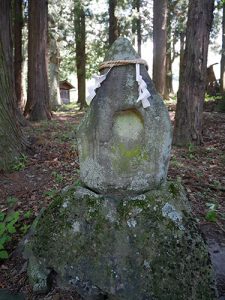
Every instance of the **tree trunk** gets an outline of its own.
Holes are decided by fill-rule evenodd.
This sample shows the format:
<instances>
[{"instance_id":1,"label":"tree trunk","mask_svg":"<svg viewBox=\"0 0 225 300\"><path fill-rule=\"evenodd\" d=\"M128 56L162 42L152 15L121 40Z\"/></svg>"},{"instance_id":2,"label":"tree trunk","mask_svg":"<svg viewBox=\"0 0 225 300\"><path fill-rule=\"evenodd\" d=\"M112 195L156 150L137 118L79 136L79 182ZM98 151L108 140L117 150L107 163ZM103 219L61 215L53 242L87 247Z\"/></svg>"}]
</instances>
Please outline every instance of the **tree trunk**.
<instances>
[{"instance_id":1,"label":"tree trunk","mask_svg":"<svg viewBox=\"0 0 225 300\"><path fill-rule=\"evenodd\" d=\"M140 8L141 4L140 2L142 1L138 0L137 1L137 9L138 13L137 26L137 39L138 49L138 53L141 57L141 46L142 42L141 29L141 23Z\"/></svg>"},{"instance_id":2,"label":"tree trunk","mask_svg":"<svg viewBox=\"0 0 225 300\"><path fill-rule=\"evenodd\" d=\"M0 33L0 102L0 166L0 170L4 170L9 168L11 163L13 163L20 155L24 148L21 130L17 121L15 106L15 93L13 75L14 77L13 70L12 47L11 16L11 1L7 0L0 0L0 28L4 28Z\"/></svg>"},{"instance_id":3,"label":"tree trunk","mask_svg":"<svg viewBox=\"0 0 225 300\"><path fill-rule=\"evenodd\" d=\"M46 0L30 0L28 7L28 86L27 101L25 109L25 115L32 121L39 121L49 119L51 119L50 107L49 98L48 75L47 66L47 45L48 23L48 5Z\"/></svg>"},{"instance_id":4,"label":"tree trunk","mask_svg":"<svg viewBox=\"0 0 225 300\"><path fill-rule=\"evenodd\" d=\"M167 32L167 0L154 0L153 5L153 81L155 85L157 91L162 95L164 95L166 75L166 54Z\"/></svg>"},{"instance_id":5,"label":"tree trunk","mask_svg":"<svg viewBox=\"0 0 225 300\"><path fill-rule=\"evenodd\" d=\"M0 3L0 28L4 28L4 30L0 30L0 37L2 41L2 45L6 61L9 71L12 89L13 94L14 92L12 106L13 104L13 111L15 111L15 116L18 121L19 121L20 125L24 126L27 124L26 121L17 106L16 100L15 83L14 71L13 56L13 51L12 30L12 1L10 0L9 1L1 0Z\"/></svg>"},{"instance_id":6,"label":"tree trunk","mask_svg":"<svg viewBox=\"0 0 225 300\"><path fill-rule=\"evenodd\" d=\"M166 56L166 79L163 97L165 99L169 99L170 94L174 93L173 92L172 77L172 65L171 52L167 47L168 51L168 52Z\"/></svg>"},{"instance_id":7,"label":"tree trunk","mask_svg":"<svg viewBox=\"0 0 225 300\"><path fill-rule=\"evenodd\" d=\"M141 56L141 46L142 42L141 27L141 18L140 14L141 0L133 0L132 7L133 10L135 10L135 15L132 20L132 30L133 42L135 45L135 41L137 37L137 51L140 56Z\"/></svg>"},{"instance_id":8,"label":"tree trunk","mask_svg":"<svg viewBox=\"0 0 225 300\"><path fill-rule=\"evenodd\" d=\"M166 53L166 79L164 91L164 96L163 94L164 99L169 99L169 96L173 89L172 84L172 45L171 38L172 40L171 31L171 16L170 12L168 12L167 21L167 34Z\"/></svg>"},{"instance_id":9,"label":"tree trunk","mask_svg":"<svg viewBox=\"0 0 225 300\"><path fill-rule=\"evenodd\" d=\"M50 36L49 47L49 83L50 101L51 109L54 110L62 104L60 95L59 84L59 71L60 57L58 45L57 40L52 36L51 38Z\"/></svg>"},{"instance_id":10,"label":"tree trunk","mask_svg":"<svg viewBox=\"0 0 225 300\"><path fill-rule=\"evenodd\" d=\"M0 38L2 42L2 45L7 65L9 69L9 73L13 75L13 52L12 31L11 10L12 5L12 1L10 0L1 0L0 3ZM13 78L11 75L11 79L13 80Z\"/></svg>"},{"instance_id":11,"label":"tree trunk","mask_svg":"<svg viewBox=\"0 0 225 300\"><path fill-rule=\"evenodd\" d=\"M15 87L17 103L17 107L22 111L24 106L24 100L22 82L22 69L23 65L22 44L22 39L23 17L23 0L18 0L14 1L14 27L13 25L14 33L14 63L15 83Z\"/></svg>"},{"instance_id":12,"label":"tree trunk","mask_svg":"<svg viewBox=\"0 0 225 300\"><path fill-rule=\"evenodd\" d=\"M180 61L179 76L179 80L181 77L182 69L184 56L185 48L185 34L184 32L180 32Z\"/></svg>"},{"instance_id":13,"label":"tree trunk","mask_svg":"<svg viewBox=\"0 0 225 300\"><path fill-rule=\"evenodd\" d=\"M220 75L221 81L221 92L224 96L225 94L225 2L223 5L223 11L222 28L222 45L221 62L221 77Z\"/></svg>"},{"instance_id":14,"label":"tree trunk","mask_svg":"<svg viewBox=\"0 0 225 300\"><path fill-rule=\"evenodd\" d=\"M117 19L115 15L115 11L117 3L117 0L109 0L109 5L108 9L109 17L109 45L110 47L117 38L118 38L119 34L118 27L118 23Z\"/></svg>"},{"instance_id":15,"label":"tree trunk","mask_svg":"<svg viewBox=\"0 0 225 300\"><path fill-rule=\"evenodd\" d=\"M78 103L80 103L80 109L81 109L87 105L86 102L86 51L85 44L86 38L85 17L85 13L83 5L81 0L75 0L74 3L75 13L74 18L75 32L76 54L77 79L78 83Z\"/></svg>"},{"instance_id":16,"label":"tree trunk","mask_svg":"<svg viewBox=\"0 0 225 300\"><path fill-rule=\"evenodd\" d=\"M174 144L180 146L186 146L192 143L198 145L202 143L202 123L203 107L205 92L205 87L207 68L207 59L209 39L209 34L211 29L213 18L214 0L201 0L203 1L190 0L189 3L188 20L186 38L186 44L182 68L177 101L177 107L175 119L174 136Z\"/></svg>"}]
</instances>

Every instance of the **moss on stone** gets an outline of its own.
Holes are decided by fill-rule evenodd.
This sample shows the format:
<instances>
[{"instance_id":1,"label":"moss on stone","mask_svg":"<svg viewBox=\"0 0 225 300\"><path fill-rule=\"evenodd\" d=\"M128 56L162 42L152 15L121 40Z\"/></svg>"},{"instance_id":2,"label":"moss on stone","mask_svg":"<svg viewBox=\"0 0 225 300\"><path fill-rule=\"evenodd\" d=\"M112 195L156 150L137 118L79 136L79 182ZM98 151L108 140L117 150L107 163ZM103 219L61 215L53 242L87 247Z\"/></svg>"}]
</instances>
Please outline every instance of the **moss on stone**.
<instances>
[{"instance_id":1,"label":"moss on stone","mask_svg":"<svg viewBox=\"0 0 225 300\"><path fill-rule=\"evenodd\" d=\"M173 183L170 183L169 187L169 191L171 192L173 196L177 196L177 195L179 192L179 187L177 187L175 183L171 182Z\"/></svg>"},{"instance_id":2,"label":"moss on stone","mask_svg":"<svg viewBox=\"0 0 225 300\"><path fill-rule=\"evenodd\" d=\"M112 163L114 168L116 172L121 173L122 173L132 172L133 168L135 170L140 167L140 165L144 164L148 159L149 158L147 152L142 146L138 145L132 148L128 149L127 148L124 143L120 143L117 145L113 145L112 150L113 155L114 153L114 157Z\"/></svg>"},{"instance_id":3,"label":"moss on stone","mask_svg":"<svg viewBox=\"0 0 225 300\"><path fill-rule=\"evenodd\" d=\"M66 287L71 283L85 299L88 291L83 287L88 284L89 293L94 294L97 290L112 299L122 300L147 299L209 300L213 298L210 286L211 282L210 269L207 250L195 223L188 213L182 187L177 183L169 183L158 190L151 191L140 197L133 198L125 197L121 200L105 198L89 193L80 196L79 192L69 191L57 197L47 210L39 222L35 236L29 243L32 253L39 265L32 266L32 258L29 263L32 271L29 275L33 285L37 280L33 274L37 274L36 269L40 272L41 268L53 270L57 273L62 286ZM171 186L176 186L176 192L171 191ZM176 214L182 218L176 221ZM42 281L44 276L39 276Z\"/></svg>"}]
</instances>

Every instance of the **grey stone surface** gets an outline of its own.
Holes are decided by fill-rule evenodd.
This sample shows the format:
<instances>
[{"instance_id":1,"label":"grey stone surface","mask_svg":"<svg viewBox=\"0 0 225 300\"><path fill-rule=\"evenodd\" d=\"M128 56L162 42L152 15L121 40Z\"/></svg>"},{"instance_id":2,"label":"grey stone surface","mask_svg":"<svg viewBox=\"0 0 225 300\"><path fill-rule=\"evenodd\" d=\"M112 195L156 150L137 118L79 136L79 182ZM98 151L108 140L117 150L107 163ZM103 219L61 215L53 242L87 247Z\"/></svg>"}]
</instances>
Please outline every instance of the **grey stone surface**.
<instances>
[{"instance_id":1,"label":"grey stone surface","mask_svg":"<svg viewBox=\"0 0 225 300\"><path fill-rule=\"evenodd\" d=\"M190 216L190 208L183 189L178 183L170 182L157 190L153 190L140 197L117 199L100 196L84 189L72 190L58 196L46 211L37 224L36 233L26 246L29 260L29 277L36 292L43 292L48 286L50 272L54 272L57 285L64 289L75 288L84 299L139 300L185 300L189 299L198 300L214 300L211 288L211 269L207 250L195 223Z\"/></svg>"},{"instance_id":2,"label":"grey stone surface","mask_svg":"<svg viewBox=\"0 0 225 300\"><path fill-rule=\"evenodd\" d=\"M89 110L81 123L78 133L78 141L80 160L80 176L82 181L86 186L95 191L107 195L112 195L128 193L133 194L138 194L155 188L165 182L167 173L171 142L171 126L167 110L162 100L155 90L145 67L141 65L141 74L146 83L152 96L150 100L151 106L145 109L142 106L141 102L137 103L138 93L138 85L136 81L135 65L113 67L106 79L98 90L96 95L92 102ZM135 59L139 57L127 39L119 38L113 45L106 56L105 60ZM103 69L103 73L107 71Z\"/></svg>"}]
</instances>

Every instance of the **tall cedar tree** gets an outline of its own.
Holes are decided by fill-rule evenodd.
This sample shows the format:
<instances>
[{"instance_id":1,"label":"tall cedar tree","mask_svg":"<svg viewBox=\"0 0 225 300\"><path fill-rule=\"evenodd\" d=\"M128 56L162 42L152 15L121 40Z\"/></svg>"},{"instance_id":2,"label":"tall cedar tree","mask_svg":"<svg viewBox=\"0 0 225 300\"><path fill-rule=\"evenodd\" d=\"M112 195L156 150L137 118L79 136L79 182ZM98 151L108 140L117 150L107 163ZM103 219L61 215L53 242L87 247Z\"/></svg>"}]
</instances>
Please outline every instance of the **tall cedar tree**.
<instances>
[{"instance_id":1,"label":"tall cedar tree","mask_svg":"<svg viewBox=\"0 0 225 300\"><path fill-rule=\"evenodd\" d=\"M52 110L56 110L62 103L60 95L59 80L60 55L59 42L61 39L60 35L55 30L57 27L58 22L57 22L55 14L52 12L49 16L49 35L48 39L49 59L49 84L50 102L50 106Z\"/></svg>"},{"instance_id":2,"label":"tall cedar tree","mask_svg":"<svg viewBox=\"0 0 225 300\"><path fill-rule=\"evenodd\" d=\"M138 53L141 57L141 45L142 41L141 30L141 18L140 14L141 0L133 0L132 4L132 8L137 14L138 15L134 17L132 21L132 33L134 37L136 32L137 39L137 43Z\"/></svg>"},{"instance_id":3,"label":"tall cedar tree","mask_svg":"<svg viewBox=\"0 0 225 300\"><path fill-rule=\"evenodd\" d=\"M78 85L78 102L80 105L80 109L81 109L87 105L86 102L86 49L85 45L86 41L86 35L85 16L85 12L83 2L82 0L74 0L74 21L75 33L76 55L77 79Z\"/></svg>"},{"instance_id":4,"label":"tall cedar tree","mask_svg":"<svg viewBox=\"0 0 225 300\"><path fill-rule=\"evenodd\" d=\"M180 146L186 146L192 143L198 145L202 143L202 123L203 107L205 92L205 87L207 68L207 56L208 52L209 36L213 20L214 0L202 0L198 1L194 0L190 0L189 3L187 28L186 33L186 44L181 73L180 83L177 98L177 106L175 119L174 136L173 144Z\"/></svg>"},{"instance_id":5,"label":"tall cedar tree","mask_svg":"<svg viewBox=\"0 0 225 300\"><path fill-rule=\"evenodd\" d=\"M0 142L0 170L8 169L11 163L18 158L23 150L24 146L23 142L22 133L17 120L15 106L16 98L14 86L13 70L12 45L11 11L11 0L0 0L0 27L5 29L0 31Z\"/></svg>"},{"instance_id":6,"label":"tall cedar tree","mask_svg":"<svg viewBox=\"0 0 225 300\"><path fill-rule=\"evenodd\" d=\"M171 13L169 8L167 18L167 34L166 53L166 76L165 80L164 91L163 95L165 99L169 99L169 96L172 92L173 94L172 77L172 41L171 22Z\"/></svg>"},{"instance_id":7,"label":"tall cedar tree","mask_svg":"<svg viewBox=\"0 0 225 300\"><path fill-rule=\"evenodd\" d=\"M50 107L49 98L48 75L47 68L47 46L48 24L48 4L46 0L29 0L28 7L28 86L27 101L24 114L32 121L39 121L49 119L51 119Z\"/></svg>"},{"instance_id":8,"label":"tall cedar tree","mask_svg":"<svg viewBox=\"0 0 225 300\"><path fill-rule=\"evenodd\" d=\"M167 35L166 54L166 80L164 88L164 97L165 99L169 99L169 95L175 93L173 92L172 75L172 65L175 58L175 41L176 43L175 33L172 34L172 24L174 15L175 8L179 0L175 0L177 1L172 1L168 2L167 21Z\"/></svg>"},{"instance_id":9,"label":"tall cedar tree","mask_svg":"<svg viewBox=\"0 0 225 300\"><path fill-rule=\"evenodd\" d=\"M223 10L222 27L222 44L221 61L221 93L222 93L224 98L224 102L225 102L225 2L223 2ZM225 108L225 104L224 103L224 108Z\"/></svg>"},{"instance_id":10,"label":"tall cedar tree","mask_svg":"<svg viewBox=\"0 0 225 300\"><path fill-rule=\"evenodd\" d=\"M18 0L14 1L14 22L13 26L14 40L14 61L15 83L15 87L17 102L17 107L22 111L24 105L24 101L22 83L22 65L23 61L22 48L22 39L23 17L23 0Z\"/></svg>"},{"instance_id":11,"label":"tall cedar tree","mask_svg":"<svg viewBox=\"0 0 225 300\"><path fill-rule=\"evenodd\" d=\"M113 43L118 37L119 36L118 23L117 17L115 15L115 11L117 4L117 0L110 0L108 1L109 7L108 5L109 21L109 45L110 47Z\"/></svg>"},{"instance_id":12,"label":"tall cedar tree","mask_svg":"<svg viewBox=\"0 0 225 300\"><path fill-rule=\"evenodd\" d=\"M155 85L157 91L162 95L164 95L165 86L166 78L166 56L167 34L167 0L154 0L153 5L153 81Z\"/></svg>"}]
</instances>

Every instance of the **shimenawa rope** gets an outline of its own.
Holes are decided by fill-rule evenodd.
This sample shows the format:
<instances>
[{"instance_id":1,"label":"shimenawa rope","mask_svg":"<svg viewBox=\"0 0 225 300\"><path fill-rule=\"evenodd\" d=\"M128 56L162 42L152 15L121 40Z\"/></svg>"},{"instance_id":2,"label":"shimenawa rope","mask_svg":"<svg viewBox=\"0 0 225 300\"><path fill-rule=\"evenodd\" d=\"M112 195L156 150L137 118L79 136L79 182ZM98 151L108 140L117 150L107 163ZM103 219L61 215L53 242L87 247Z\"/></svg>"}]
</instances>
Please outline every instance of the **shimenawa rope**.
<instances>
[{"instance_id":1,"label":"shimenawa rope","mask_svg":"<svg viewBox=\"0 0 225 300\"><path fill-rule=\"evenodd\" d=\"M119 66L131 64L142 64L146 66L148 69L148 65L146 61L142 59L135 59L133 60L124 60L108 61L104 62L99 65L99 71L105 68L111 68L115 66Z\"/></svg>"},{"instance_id":2,"label":"shimenawa rope","mask_svg":"<svg viewBox=\"0 0 225 300\"><path fill-rule=\"evenodd\" d=\"M148 69L148 65L146 61L142 59L136 59L132 60L125 60L107 61L102 63L99 67L99 71L106 68L110 68L109 69L105 74L98 76L100 75L94 75L93 78L96 81L93 85L88 88L89 94L87 98L87 101L90 105L90 103L95 96L96 95L96 91L94 91L98 88L100 88L101 84L106 78L108 74L111 70L113 67L126 65L131 64L135 64L136 68L136 80L138 84L139 92L139 96L137 100L137 102L141 101L142 103L143 108L146 108L150 106L150 103L148 99L151 95L149 91L147 89L147 85L143 79L140 73L140 64L141 64L145 65Z\"/></svg>"}]
</instances>

